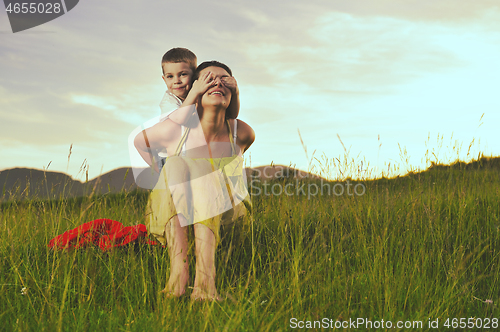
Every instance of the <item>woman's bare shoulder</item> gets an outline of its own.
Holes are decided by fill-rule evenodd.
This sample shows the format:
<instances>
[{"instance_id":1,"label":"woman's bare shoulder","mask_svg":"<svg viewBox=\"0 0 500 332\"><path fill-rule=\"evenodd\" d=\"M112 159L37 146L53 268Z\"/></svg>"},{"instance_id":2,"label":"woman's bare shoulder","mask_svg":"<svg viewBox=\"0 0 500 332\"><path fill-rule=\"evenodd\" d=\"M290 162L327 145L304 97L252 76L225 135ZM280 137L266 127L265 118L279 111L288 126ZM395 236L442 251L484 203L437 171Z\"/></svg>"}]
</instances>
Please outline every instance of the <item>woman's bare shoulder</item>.
<instances>
[{"instance_id":1,"label":"woman's bare shoulder","mask_svg":"<svg viewBox=\"0 0 500 332\"><path fill-rule=\"evenodd\" d=\"M254 141L255 139L255 133L254 131L248 124L241 120L237 119L237 133L238 143L240 143L240 145L244 146L244 150L247 150Z\"/></svg>"}]
</instances>

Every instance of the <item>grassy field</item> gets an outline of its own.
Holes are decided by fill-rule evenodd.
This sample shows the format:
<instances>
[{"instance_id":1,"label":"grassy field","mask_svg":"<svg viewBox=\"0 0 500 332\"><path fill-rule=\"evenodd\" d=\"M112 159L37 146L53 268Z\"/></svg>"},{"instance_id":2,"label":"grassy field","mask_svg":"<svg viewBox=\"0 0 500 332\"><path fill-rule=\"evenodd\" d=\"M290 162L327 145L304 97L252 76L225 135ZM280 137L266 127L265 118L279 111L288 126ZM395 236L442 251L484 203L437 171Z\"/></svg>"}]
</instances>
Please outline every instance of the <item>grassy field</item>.
<instances>
[{"instance_id":1,"label":"grassy field","mask_svg":"<svg viewBox=\"0 0 500 332\"><path fill-rule=\"evenodd\" d=\"M175 300L164 299L158 292L164 288L169 270L168 252L160 246L134 245L104 253L94 248L72 251L52 251L46 246L51 238L83 223L98 218L108 218L120 221L127 226L141 223L147 196L143 192L50 201L3 202L1 206L0 223L0 330L11 331L222 331L282 331L309 324L319 329L318 320L326 330L344 325L344 330L354 330L352 321L363 317L386 331L390 320L393 330L429 330L429 320L440 325L437 331L460 329L460 318L465 318L464 324L488 324L492 331L500 316L500 159L483 158L469 164L457 163L450 167L435 166L427 171L398 178L357 182L352 180L349 196L346 182L328 184L336 193L311 195L316 180L279 179L265 188L262 183L252 190L262 193L253 197L255 221L252 230L234 250L230 260L219 259L217 263L217 286L226 300L219 303L192 303L188 297ZM277 193L287 185L289 195L265 195L264 191ZM224 257L228 245L224 244L218 249L218 257ZM397 321L402 321L408 328L397 328ZM360 331L370 325L365 324L357 326ZM193 258L190 262L193 278L194 264ZM298 188L304 184L305 194ZM444 326L448 317L449 328ZM344 194L338 195L342 186Z\"/></svg>"}]
</instances>

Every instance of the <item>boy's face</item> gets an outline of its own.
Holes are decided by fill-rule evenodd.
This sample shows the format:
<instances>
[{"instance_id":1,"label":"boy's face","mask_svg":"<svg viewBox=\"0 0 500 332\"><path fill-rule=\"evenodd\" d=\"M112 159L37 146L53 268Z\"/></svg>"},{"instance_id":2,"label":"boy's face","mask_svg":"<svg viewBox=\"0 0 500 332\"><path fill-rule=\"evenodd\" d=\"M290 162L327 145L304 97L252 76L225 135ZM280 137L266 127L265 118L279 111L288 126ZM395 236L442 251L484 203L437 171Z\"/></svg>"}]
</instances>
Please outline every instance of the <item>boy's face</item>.
<instances>
[{"instance_id":1,"label":"boy's face","mask_svg":"<svg viewBox=\"0 0 500 332\"><path fill-rule=\"evenodd\" d=\"M182 100L184 100L188 94L191 88L192 82L193 72L189 65L183 61L179 63L164 63L163 66L164 75L162 77L166 84L169 91L175 95Z\"/></svg>"}]
</instances>

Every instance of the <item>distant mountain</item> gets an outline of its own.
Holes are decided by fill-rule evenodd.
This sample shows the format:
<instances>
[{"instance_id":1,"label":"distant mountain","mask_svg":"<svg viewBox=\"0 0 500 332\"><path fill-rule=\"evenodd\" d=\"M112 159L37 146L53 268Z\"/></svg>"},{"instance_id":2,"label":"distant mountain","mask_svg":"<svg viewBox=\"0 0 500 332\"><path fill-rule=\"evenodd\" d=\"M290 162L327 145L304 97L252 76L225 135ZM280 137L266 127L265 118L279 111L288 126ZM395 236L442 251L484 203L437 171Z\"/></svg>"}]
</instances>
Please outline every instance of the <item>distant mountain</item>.
<instances>
[{"instance_id":1,"label":"distant mountain","mask_svg":"<svg viewBox=\"0 0 500 332\"><path fill-rule=\"evenodd\" d=\"M51 199L63 197L76 197L90 194L93 192L97 194L116 193L125 190L129 191L137 188L130 168L120 168L102 175L85 183L74 179L64 173L24 168L15 168L1 171L0 172L0 201L24 199L28 198L33 199Z\"/></svg>"},{"instance_id":2,"label":"distant mountain","mask_svg":"<svg viewBox=\"0 0 500 332\"><path fill-rule=\"evenodd\" d=\"M35 199L51 199L63 197L76 197L85 195L96 194L117 193L123 191L146 190L137 186L130 167L124 167L108 172L85 183L74 179L64 173L24 168L16 168L0 171L0 202L10 200L16 200L28 198ZM321 177L291 167L280 165L269 165L245 169L248 181L256 179L263 182L275 179L292 178L306 178L321 179ZM456 168L466 170L483 168L500 169L500 157L484 157L470 163L457 162L451 165L444 165L432 164L430 168L422 173L429 172L444 168ZM139 178L139 182L146 181L152 182L146 176L151 172L142 172Z\"/></svg>"},{"instance_id":3,"label":"distant mountain","mask_svg":"<svg viewBox=\"0 0 500 332\"><path fill-rule=\"evenodd\" d=\"M117 193L122 191L145 190L137 186L130 167L126 167L116 169L93 179L87 182L83 182L73 179L69 175L59 172L47 171L25 168L16 168L0 171L0 201L26 199L53 199L63 197L75 197L87 195L92 193L96 194ZM303 178L307 177L314 178L319 178L318 176L286 166L278 165L267 165L254 168L245 168L247 179L257 179L260 181L266 181L274 179L291 178ZM141 179L146 174L150 172L142 172Z\"/></svg>"}]
</instances>

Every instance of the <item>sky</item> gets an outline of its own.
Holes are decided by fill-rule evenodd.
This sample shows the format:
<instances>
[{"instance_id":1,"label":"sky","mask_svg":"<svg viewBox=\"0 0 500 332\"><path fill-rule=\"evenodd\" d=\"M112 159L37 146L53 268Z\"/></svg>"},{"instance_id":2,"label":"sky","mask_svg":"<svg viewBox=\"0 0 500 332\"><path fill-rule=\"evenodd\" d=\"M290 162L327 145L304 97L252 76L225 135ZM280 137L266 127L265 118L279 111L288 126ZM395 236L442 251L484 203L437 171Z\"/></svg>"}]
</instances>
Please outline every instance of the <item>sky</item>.
<instances>
[{"instance_id":1,"label":"sky","mask_svg":"<svg viewBox=\"0 0 500 332\"><path fill-rule=\"evenodd\" d=\"M119 167L129 166L128 135L139 124L160 114L159 103L166 89L161 76L161 56L172 47L186 47L197 55L198 61L217 60L230 66L239 85L241 106L238 118L249 124L256 132L256 141L245 154L246 165L254 167L272 164L291 165L332 179L348 173L352 177L392 176L428 167L431 161L444 163L475 158L481 153L487 156L500 156L500 100L496 92L500 84L500 6L496 0L459 2L452 0L382 0L360 1L322 0L275 2L257 0L252 2L164 1L83 0L68 13L43 25L13 34L4 7L0 6L0 170L21 167L61 171L81 180L87 170L89 179Z\"/></svg>"}]
</instances>

